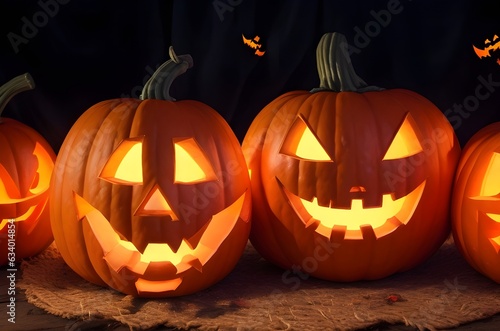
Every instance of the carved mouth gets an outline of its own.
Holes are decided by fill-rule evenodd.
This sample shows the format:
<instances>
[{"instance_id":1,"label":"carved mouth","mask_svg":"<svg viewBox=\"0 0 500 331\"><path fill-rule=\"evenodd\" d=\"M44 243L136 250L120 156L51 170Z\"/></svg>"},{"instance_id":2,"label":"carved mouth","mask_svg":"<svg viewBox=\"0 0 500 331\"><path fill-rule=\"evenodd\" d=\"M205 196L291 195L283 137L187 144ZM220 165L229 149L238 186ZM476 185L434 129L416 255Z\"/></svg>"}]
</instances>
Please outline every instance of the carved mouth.
<instances>
[{"instance_id":1,"label":"carved mouth","mask_svg":"<svg viewBox=\"0 0 500 331\"><path fill-rule=\"evenodd\" d=\"M109 267L117 273L125 268L140 276L144 276L148 268L165 270L166 278L175 275L173 279L157 280L150 280L138 277L135 284L138 293L153 292L157 293L176 290L182 281L182 273L193 268L201 273L203 267L209 260L232 231L241 215L246 195L246 191L231 205L217 214L213 215L207 226L196 247L191 246L188 240L184 239L176 252L166 243L149 243L142 254L131 241L122 240L102 213L89 204L84 198L74 192L74 196L79 220L86 220L103 251L103 258Z\"/></svg>"},{"instance_id":2,"label":"carved mouth","mask_svg":"<svg viewBox=\"0 0 500 331\"><path fill-rule=\"evenodd\" d=\"M480 49L474 46L473 47L476 53L476 54L479 58L488 57L492 57L492 54L499 49L500 49L500 42L495 42L497 43L488 46L482 49Z\"/></svg>"},{"instance_id":3,"label":"carved mouth","mask_svg":"<svg viewBox=\"0 0 500 331\"><path fill-rule=\"evenodd\" d=\"M407 224L412 217L415 210L420 200L425 187L425 180L408 195L395 200L391 194L384 194L381 207L363 208L363 199L352 199L351 205L351 209L343 209L318 205L316 196L312 201L305 200L299 197L287 190L278 179L278 181L290 204L307 228L313 226L317 233L329 239L333 237L337 238L341 237L345 239L364 239L371 237L379 238L392 232L403 224Z\"/></svg>"},{"instance_id":4,"label":"carved mouth","mask_svg":"<svg viewBox=\"0 0 500 331\"><path fill-rule=\"evenodd\" d=\"M495 248L496 246L497 252L497 254L500 250L500 235L495 237L490 237L489 239L492 243ZM486 216L496 223L500 226L500 214L486 213Z\"/></svg>"},{"instance_id":5,"label":"carved mouth","mask_svg":"<svg viewBox=\"0 0 500 331\"><path fill-rule=\"evenodd\" d=\"M500 214L497 213L499 208L495 206L500 206L500 193L495 196L474 196L469 199L476 201L476 206L479 206L478 217L478 231L483 235L488 238L490 242L497 252L498 254L500 251L500 235L498 235L500 232ZM486 210L493 211L490 209L494 209L495 213L491 212L486 212Z\"/></svg>"},{"instance_id":6,"label":"carved mouth","mask_svg":"<svg viewBox=\"0 0 500 331\"><path fill-rule=\"evenodd\" d=\"M34 205L28 206L26 211L26 205L23 209L19 204L10 204L10 207L14 208L18 208L23 210L21 215L9 218L2 219L0 222L0 231L2 231L9 221L13 220L16 222L22 222L31 221L30 227L25 231L29 235L38 223L38 220L43 212L48 200L48 196L45 195L42 199L38 199L38 197L33 201L27 200L23 200L23 202L35 203Z\"/></svg>"}]
</instances>

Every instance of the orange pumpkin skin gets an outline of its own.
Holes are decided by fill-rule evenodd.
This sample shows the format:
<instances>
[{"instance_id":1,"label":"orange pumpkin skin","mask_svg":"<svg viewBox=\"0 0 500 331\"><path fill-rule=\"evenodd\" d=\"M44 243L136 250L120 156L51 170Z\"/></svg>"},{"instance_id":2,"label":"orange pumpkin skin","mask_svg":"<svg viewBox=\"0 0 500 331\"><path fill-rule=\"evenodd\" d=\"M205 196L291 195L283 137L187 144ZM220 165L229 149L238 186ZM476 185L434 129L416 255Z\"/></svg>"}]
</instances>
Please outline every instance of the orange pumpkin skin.
<instances>
[{"instance_id":1,"label":"orange pumpkin skin","mask_svg":"<svg viewBox=\"0 0 500 331\"><path fill-rule=\"evenodd\" d=\"M49 191L49 185L56 156L51 146L38 132L26 125L13 119L0 117L0 265L20 260L38 254L51 244L53 240L50 224L48 203ZM17 81L21 84L33 84L30 75L15 77L11 82ZM24 83L25 79L29 80Z\"/></svg>"},{"instance_id":2,"label":"orange pumpkin skin","mask_svg":"<svg viewBox=\"0 0 500 331\"><path fill-rule=\"evenodd\" d=\"M409 90L389 90L358 92L325 90L312 93L308 91L293 91L280 96L265 107L254 120L243 141L243 151L251 174L253 217L250 241L265 258L279 266L333 281L351 281L380 278L415 267L436 251L450 232L449 206L453 176L460 152L459 144L451 126L441 112L427 99ZM323 159L319 161L294 155L291 147L301 138L294 135L299 127L307 127L324 151ZM388 157L388 151L404 126L410 126L414 132L413 140L405 143L410 147L420 145L421 149L408 156ZM384 210L387 201L407 197L403 208L372 225L374 209ZM305 206L314 204L329 210L328 219L313 215L313 211ZM356 213L368 213L360 221L352 225L351 204L357 204ZM338 214L333 215L332 209L341 209ZM311 148L302 151L306 156Z\"/></svg>"},{"instance_id":3,"label":"orange pumpkin skin","mask_svg":"<svg viewBox=\"0 0 500 331\"><path fill-rule=\"evenodd\" d=\"M455 179L452 203L452 227L455 244L468 263L479 272L500 284L500 178L499 174L500 166L500 121L489 125L477 132L467 143L464 147L459 163Z\"/></svg>"},{"instance_id":4,"label":"orange pumpkin skin","mask_svg":"<svg viewBox=\"0 0 500 331\"><path fill-rule=\"evenodd\" d=\"M67 264L82 277L94 283L110 287L127 294L144 297L164 297L185 295L201 290L219 281L231 271L241 256L249 236L251 199L249 177L238 140L222 117L206 104L195 101L116 99L101 102L87 110L72 127L60 150L56 164L51 198L53 202L51 221L56 244ZM142 182L131 185L110 182L102 178L101 172L121 142L138 137L142 142ZM202 182L180 183L176 181L176 173L182 165L177 162L178 153L174 142L185 138L193 138L212 167L216 178ZM157 187L175 214L159 214L146 204ZM164 252L153 258L147 256L146 251L154 245L159 246L168 244L176 254ZM193 250L184 251L179 247L191 245Z\"/></svg>"}]
</instances>

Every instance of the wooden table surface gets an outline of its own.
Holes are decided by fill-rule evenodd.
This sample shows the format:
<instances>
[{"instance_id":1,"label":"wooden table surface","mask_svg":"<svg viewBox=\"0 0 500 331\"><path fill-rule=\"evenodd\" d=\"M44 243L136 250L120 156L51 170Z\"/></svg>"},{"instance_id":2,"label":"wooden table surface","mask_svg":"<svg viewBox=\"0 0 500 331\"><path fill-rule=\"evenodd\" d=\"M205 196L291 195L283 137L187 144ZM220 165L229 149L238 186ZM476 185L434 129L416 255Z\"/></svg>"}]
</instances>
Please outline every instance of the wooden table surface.
<instances>
[{"instance_id":1,"label":"wooden table surface","mask_svg":"<svg viewBox=\"0 0 500 331\"><path fill-rule=\"evenodd\" d=\"M8 321L9 317L6 313L6 305L10 302L8 273L6 267L2 267L0 271L1 286L0 287L0 331L7 331L21 330L32 331L48 330L61 331L106 330L130 331L129 327L112 320L104 320L100 319L88 320L66 319L52 315L37 307L27 302L26 296L23 291L17 288L15 296L15 324ZM487 331L500 330L500 313L490 318L463 325L453 330ZM380 331L385 330L415 330L414 328L403 325L396 325L380 324L366 330ZM174 331L178 328L161 326L153 330L167 330ZM15 277L20 277L19 267Z\"/></svg>"}]
</instances>

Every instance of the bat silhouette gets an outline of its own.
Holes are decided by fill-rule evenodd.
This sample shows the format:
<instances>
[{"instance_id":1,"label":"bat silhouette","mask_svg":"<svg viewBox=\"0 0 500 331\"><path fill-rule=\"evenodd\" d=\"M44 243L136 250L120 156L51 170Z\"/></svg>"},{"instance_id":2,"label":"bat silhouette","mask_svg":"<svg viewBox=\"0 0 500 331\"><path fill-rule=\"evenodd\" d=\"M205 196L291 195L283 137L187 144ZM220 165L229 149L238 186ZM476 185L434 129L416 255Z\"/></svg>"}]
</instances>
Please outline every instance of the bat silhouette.
<instances>
[{"instance_id":1,"label":"bat silhouette","mask_svg":"<svg viewBox=\"0 0 500 331\"><path fill-rule=\"evenodd\" d=\"M242 33L243 42L244 44L249 46L250 48L255 49L255 53L257 56L261 56L264 55L265 51L260 51L260 49L262 46L262 45L258 43L260 39L260 37L258 36L256 36L252 39L246 38Z\"/></svg>"}]
</instances>

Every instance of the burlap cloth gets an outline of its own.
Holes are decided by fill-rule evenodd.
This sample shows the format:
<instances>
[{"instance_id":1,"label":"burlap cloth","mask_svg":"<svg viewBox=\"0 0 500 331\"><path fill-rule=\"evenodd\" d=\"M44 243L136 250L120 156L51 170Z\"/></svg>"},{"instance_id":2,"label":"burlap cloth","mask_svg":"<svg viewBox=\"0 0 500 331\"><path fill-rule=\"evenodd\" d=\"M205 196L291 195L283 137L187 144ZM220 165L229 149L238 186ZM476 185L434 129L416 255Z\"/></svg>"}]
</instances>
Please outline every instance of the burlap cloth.
<instances>
[{"instance_id":1,"label":"burlap cloth","mask_svg":"<svg viewBox=\"0 0 500 331\"><path fill-rule=\"evenodd\" d=\"M388 323L392 324L401 323L420 329L442 329L451 328L467 322L488 317L500 312L500 286L474 271L463 259L449 239L427 262L413 270L376 281L367 281L351 283L336 283L309 278L302 279L269 264L249 245L236 268L223 280L211 288L190 296L157 300L139 299L93 285L82 279L66 266L56 248L52 246L39 256L22 263L22 279L18 284L25 292L29 302L53 314L67 318L78 318L83 323L101 319L121 322L134 330L151 328L162 325L175 329L226 330L245 330L249 329L266 330L351 330Z\"/></svg>"}]
</instances>

